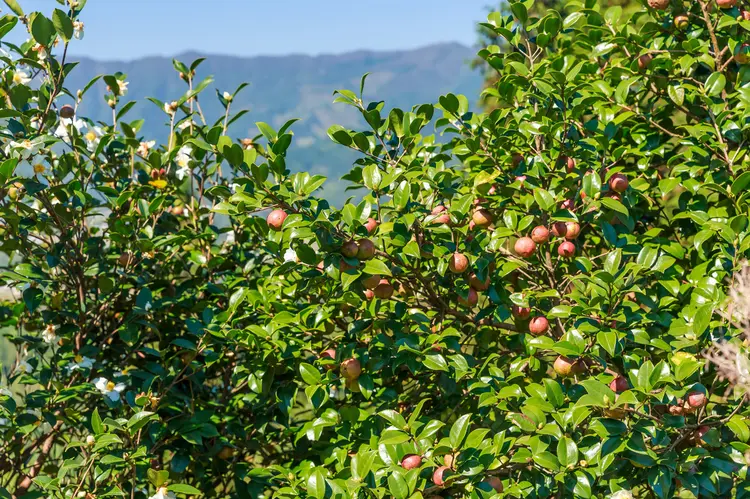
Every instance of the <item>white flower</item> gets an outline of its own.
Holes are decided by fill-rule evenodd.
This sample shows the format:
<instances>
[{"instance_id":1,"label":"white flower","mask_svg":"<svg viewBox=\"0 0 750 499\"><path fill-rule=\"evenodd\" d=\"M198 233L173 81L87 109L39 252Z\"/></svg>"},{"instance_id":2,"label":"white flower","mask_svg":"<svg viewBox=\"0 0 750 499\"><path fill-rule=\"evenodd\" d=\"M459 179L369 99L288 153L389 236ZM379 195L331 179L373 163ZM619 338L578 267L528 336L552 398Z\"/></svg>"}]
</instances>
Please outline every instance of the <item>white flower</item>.
<instances>
[{"instance_id":1,"label":"white flower","mask_svg":"<svg viewBox=\"0 0 750 499\"><path fill-rule=\"evenodd\" d=\"M90 358L83 356L79 356L74 357L75 362L68 365L66 369L70 372L80 369L91 369L94 364L94 360Z\"/></svg>"},{"instance_id":2,"label":"white flower","mask_svg":"<svg viewBox=\"0 0 750 499\"><path fill-rule=\"evenodd\" d=\"M30 124L31 128L35 130L39 130L40 126L40 118L36 117L35 117L31 119Z\"/></svg>"},{"instance_id":3,"label":"white flower","mask_svg":"<svg viewBox=\"0 0 750 499\"><path fill-rule=\"evenodd\" d=\"M41 44L37 43L31 50L37 52L37 58L39 62L44 62L48 58L48 54L47 49L43 46Z\"/></svg>"},{"instance_id":4,"label":"white flower","mask_svg":"<svg viewBox=\"0 0 750 499\"><path fill-rule=\"evenodd\" d=\"M0 388L0 396L4 396L11 397L12 395L12 394L7 388L1 387Z\"/></svg>"},{"instance_id":5,"label":"white flower","mask_svg":"<svg viewBox=\"0 0 750 499\"><path fill-rule=\"evenodd\" d=\"M120 392L126 389L126 385L122 383L117 383L117 384L102 377L94 379L94 384L99 391L104 395L114 402L119 401L120 397Z\"/></svg>"},{"instance_id":6,"label":"white flower","mask_svg":"<svg viewBox=\"0 0 750 499\"><path fill-rule=\"evenodd\" d=\"M93 446L96 442L96 438L92 435L87 435L86 440L86 444L89 446Z\"/></svg>"},{"instance_id":7,"label":"white flower","mask_svg":"<svg viewBox=\"0 0 750 499\"><path fill-rule=\"evenodd\" d=\"M44 146L40 138L32 140L26 139L19 141L12 141L5 147L5 152L8 156L12 152L22 159L25 160L34 155Z\"/></svg>"},{"instance_id":8,"label":"white flower","mask_svg":"<svg viewBox=\"0 0 750 499\"><path fill-rule=\"evenodd\" d=\"M189 166L189 163L192 159L190 155L192 152L192 148L188 145L183 145L179 150L175 159L176 162L179 167L180 168L176 171L176 175L179 180L183 180L190 172L191 170Z\"/></svg>"},{"instance_id":9,"label":"white flower","mask_svg":"<svg viewBox=\"0 0 750 499\"><path fill-rule=\"evenodd\" d=\"M150 496L149 499L175 499L175 493L169 490L165 487L160 487L153 496Z\"/></svg>"},{"instance_id":10,"label":"white flower","mask_svg":"<svg viewBox=\"0 0 750 499\"><path fill-rule=\"evenodd\" d=\"M16 372L19 373L31 374L33 372L34 368L25 360L21 360L16 367Z\"/></svg>"},{"instance_id":11,"label":"white flower","mask_svg":"<svg viewBox=\"0 0 750 499\"><path fill-rule=\"evenodd\" d=\"M144 157L148 156L149 153L151 149L155 146L156 142L152 140L153 141L148 141L140 142L140 144L137 150L138 154Z\"/></svg>"},{"instance_id":12,"label":"white flower","mask_svg":"<svg viewBox=\"0 0 750 499\"><path fill-rule=\"evenodd\" d=\"M242 191L244 191L244 187L243 184L233 183L232 183L230 187L232 192L234 193Z\"/></svg>"},{"instance_id":13,"label":"white flower","mask_svg":"<svg viewBox=\"0 0 750 499\"><path fill-rule=\"evenodd\" d=\"M73 34L74 38L81 40L84 36L84 23L81 21L74 21L73 24L74 30Z\"/></svg>"},{"instance_id":14,"label":"white flower","mask_svg":"<svg viewBox=\"0 0 750 499\"><path fill-rule=\"evenodd\" d=\"M284 261L287 262L296 262L297 258L296 252L291 248L290 248L285 251L285 252L283 256Z\"/></svg>"},{"instance_id":15,"label":"white flower","mask_svg":"<svg viewBox=\"0 0 750 499\"><path fill-rule=\"evenodd\" d=\"M0 426L5 426L9 425L9 420L6 418L0 418Z\"/></svg>"},{"instance_id":16,"label":"white flower","mask_svg":"<svg viewBox=\"0 0 750 499\"><path fill-rule=\"evenodd\" d=\"M87 142L88 149L91 151L94 151L98 145L103 132L100 127L96 126L89 128L84 137Z\"/></svg>"},{"instance_id":17,"label":"white flower","mask_svg":"<svg viewBox=\"0 0 750 499\"><path fill-rule=\"evenodd\" d=\"M47 343L53 343L57 341L57 335L55 334L56 326L52 324L48 324L42 334L42 339Z\"/></svg>"},{"instance_id":18,"label":"white flower","mask_svg":"<svg viewBox=\"0 0 750 499\"><path fill-rule=\"evenodd\" d=\"M127 94L129 82L118 80L119 94L119 95L123 96Z\"/></svg>"},{"instance_id":19,"label":"white flower","mask_svg":"<svg viewBox=\"0 0 750 499\"><path fill-rule=\"evenodd\" d=\"M31 79L27 73L23 71L15 71L13 74L13 84L20 85L24 85L28 84L31 80Z\"/></svg>"},{"instance_id":20,"label":"white flower","mask_svg":"<svg viewBox=\"0 0 750 499\"><path fill-rule=\"evenodd\" d=\"M191 120L193 119L189 119L182 121L177 127L180 131L184 130L194 124L195 123Z\"/></svg>"},{"instance_id":21,"label":"white flower","mask_svg":"<svg viewBox=\"0 0 750 499\"><path fill-rule=\"evenodd\" d=\"M223 244L229 245L234 244L236 240L235 236L235 232L233 230L226 233L225 243Z\"/></svg>"},{"instance_id":22,"label":"white flower","mask_svg":"<svg viewBox=\"0 0 750 499\"><path fill-rule=\"evenodd\" d=\"M69 137L69 130L71 125L80 133L82 129L86 127L86 123L82 120L78 119L72 118L62 118L59 123L54 133L54 135L66 141Z\"/></svg>"},{"instance_id":23,"label":"white flower","mask_svg":"<svg viewBox=\"0 0 750 499\"><path fill-rule=\"evenodd\" d=\"M631 491L622 489L616 492L610 496L610 499L633 499L633 495Z\"/></svg>"},{"instance_id":24,"label":"white flower","mask_svg":"<svg viewBox=\"0 0 750 499\"><path fill-rule=\"evenodd\" d=\"M178 103L175 101L170 102L172 103L165 103L164 106L164 110L167 114L171 115L175 114L178 107Z\"/></svg>"},{"instance_id":25,"label":"white flower","mask_svg":"<svg viewBox=\"0 0 750 499\"><path fill-rule=\"evenodd\" d=\"M225 91L224 93L223 91L223 98L228 101L230 101L232 100L232 96L229 92Z\"/></svg>"}]
</instances>

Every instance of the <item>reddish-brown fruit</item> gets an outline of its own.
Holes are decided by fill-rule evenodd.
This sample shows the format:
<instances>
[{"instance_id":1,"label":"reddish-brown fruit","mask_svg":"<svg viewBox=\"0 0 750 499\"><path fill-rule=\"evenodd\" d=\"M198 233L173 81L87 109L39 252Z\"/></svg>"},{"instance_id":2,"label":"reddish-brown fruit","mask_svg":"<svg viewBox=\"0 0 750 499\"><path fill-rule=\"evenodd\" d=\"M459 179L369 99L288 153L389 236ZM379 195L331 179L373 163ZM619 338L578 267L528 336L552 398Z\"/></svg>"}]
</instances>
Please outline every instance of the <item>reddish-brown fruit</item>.
<instances>
[{"instance_id":1,"label":"reddish-brown fruit","mask_svg":"<svg viewBox=\"0 0 750 499\"><path fill-rule=\"evenodd\" d=\"M739 21L750 21L750 11L746 10L743 9L737 19ZM685 17L687 20L687 16L677 16L680 17ZM677 22L677 18L675 18L675 22Z\"/></svg>"},{"instance_id":2,"label":"reddish-brown fruit","mask_svg":"<svg viewBox=\"0 0 750 499\"><path fill-rule=\"evenodd\" d=\"M692 408L698 408L702 407L707 404L707 399L704 393L696 391L688 393L687 397L687 401L688 405Z\"/></svg>"},{"instance_id":3,"label":"reddish-brown fruit","mask_svg":"<svg viewBox=\"0 0 750 499\"><path fill-rule=\"evenodd\" d=\"M367 289L364 291L364 295L367 300L372 300L375 296L375 294L373 290Z\"/></svg>"},{"instance_id":4,"label":"reddish-brown fruit","mask_svg":"<svg viewBox=\"0 0 750 499\"><path fill-rule=\"evenodd\" d=\"M531 234L531 238L534 243L541 244L546 243L549 239L549 231L546 227L542 226L537 226L532 230Z\"/></svg>"},{"instance_id":5,"label":"reddish-brown fruit","mask_svg":"<svg viewBox=\"0 0 750 499\"><path fill-rule=\"evenodd\" d=\"M695 430L694 435L696 445L699 444L703 443L702 438L710 431L710 427L706 425L701 425Z\"/></svg>"},{"instance_id":6,"label":"reddish-brown fruit","mask_svg":"<svg viewBox=\"0 0 750 499\"><path fill-rule=\"evenodd\" d=\"M552 233L557 237L564 237L567 233L567 226L566 222L555 222L552 226Z\"/></svg>"},{"instance_id":7,"label":"reddish-brown fruit","mask_svg":"<svg viewBox=\"0 0 750 499\"><path fill-rule=\"evenodd\" d=\"M450 469L446 466L441 466L436 469L433 474L432 479L433 483L438 486L442 487L445 483L445 473Z\"/></svg>"},{"instance_id":8,"label":"reddish-brown fruit","mask_svg":"<svg viewBox=\"0 0 750 499\"><path fill-rule=\"evenodd\" d=\"M363 279L362 282L363 287L367 289L375 289L379 285L381 281L381 277L378 275L372 275Z\"/></svg>"},{"instance_id":9,"label":"reddish-brown fruit","mask_svg":"<svg viewBox=\"0 0 750 499\"><path fill-rule=\"evenodd\" d=\"M627 177L621 173L617 173L609 179L609 183L610 189L616 192L621 193L625 192L629 186L629 182Z\"/></svg>"},{"instance_id":10,"label":"reddish-brown fruit","mask_svg":"<svg viewBox=\"0 0 750 499\"><path fill-rule=\"evenodd\" d=\"M267 217L267 223L270 228L275 231L281 231L282 227L284 221L288 216L286 212L280 209L274 209Z\"/></svg>"},{"instance_id":11,"label":"reddish-brown fruit","mask_svg":"<svg viewBox=\"0 0 750 499\"><path fill-rule=\"evenodd\" d=\"M432 221L432 223L437 224L443 224L450 225L451 223L450 215L446 212L444 212L436 216Z\"/></svg>"},{"instance_id":12,"label":"reddish-brown fruit","mask_svg":"<svg viewBox=\"0 0 750 499\"><path fill-rule=\"evenodd\" d=\"M473 213L472 220L477 227L485 228L491 225L493 221L491 213L487 210L483 209L478 209Z\"/></svg>"},{"instance_id":13,"label":"reddish-brown fruit","mask_svg":"<svg viewBox=\"0 0 750 499\"><path fill-rule=\"evenodd\" d=\"M409 470L417 468L421 465L422 460L421 456L414 454L407 454L401 461L401 465L404 469Z\"/></svg>"},{"instance_id":14,"label":"reddish-brown fruit","mask_svg":"<svg viewBox=\"0 0 750 499\"><path fill-rule=\"evenodd\" d=\"M488 484L491 487L498 493L501 493L503 490L503 486L502 482L500 478L496 476L488 476L483 482Z\"/></svg>"},{"instance_id":15,"label":"reddish-brown fruit","mask_svg":"<svg viewBox=\"0 0 750 499\"><path fill-rule=\"evenodd\" d=\"M516 153L512 155L512 163L514 168L518 166L524 161L524 157L520 153Z\"/></svg>"},{"instance_id":16,"label":"reddish-brown fruit","mask_svg":"<svg viewBox=\"0 0 750 499\"><path fill-rule=\"evenodd\" d=\"M346 272L355 268L357 268L354 266L349 264L342 259L342 260L339 261L339 270L342 272Z\"/></svg>"},{"instance_id":17,"label":"reddish-brown fruit","mask_svg":"<svg viewBox=\"0 0 750 499\"><path fill-rule=\"evenodd\" d=\"M620 393L625 391L629 389L629 384L627 380L624 376L619 375L611 381L609 385L610 389L616 393Z\"/></svg>"},{"instance_id":18,"label":"reddish-brown fruit","mask_svg":"<svg viewBox=\"0 0 750 499\"><path fill-rule=\"evenodd\" d=\"M670 0L648 0L648 5L652 8L658 10L664 10L669 6L670 2Z\"/></svg>"},{"instance_id":19,"label":"reddish-brown fruit","mask_svg":"<svg viewBox=\"0 0 750 499\"><path fill-rule=\"evenodd\" d=\"M564 237L569 240L573 240L577 238L580 233L580 225L575 222L565 222L566 228Z\"/></svg>"},{"instance_id":20,"label":"reddish-brown fruit","mask_svg":"<svg viewBox=\"0 0 750 499\"><path fill-rule=\"evenodd\" d=\"M368 218L364 226L367 230L369 234L371 234L376 230L378 226L378 221L373 218Z\"/></svg>"},{"instance_id":21,"label":"reddish-brown fruit","mask_svg":"<svg viewBox=\"0 0 750 499\"><path fill-rule=\"evenodd\" d=\"M488 191L487 194L490 195L494 195L497 193L497 189L495 185L492 185Z\"/></svg>"},{"instance_id":22,"label":"reddish-brown fruit","mask_svg":"<svg viewBox=\"0 0 750 499\"><path fill-rule=\"evenodd\" d=\"M537 336L542 335L546 333L549 327L549 322L545 317L541 316L537 316L532 318L529 324L529 332Z\"/></svg>"},{"instance_id":23,"label":"reddish-brown fruit","mask_svg":"<svg viewBox=\"0 0 750 499\"><path fill-rule=\"evenodd\" d=\"M524 175L521 175L516 177L516 181L517 181L522 185L523 185L528 176Z\"/></svg>"},{"instance_id":24,"label":"reddish-brown fruit","mask_svg":"<svg viewBox=\"0 0 750 499\"><path fill-rule=\"evenodd\" d=\"M343 361L340 366L340 371L342 376L347 379L352 380L358 379L360 375L362 370L361 365L358 359L354 358L350 358Z\"/></svg>"},{"instance_id":25,"label":"reddish-brown fruit","mask_svg":"<svg viewBox=\"0 0 750 499\"><path fill-rule=\"evenodd\" d=\"M637 63L638 61L638 66L639 70L644 71L649 67L654 57L650 54L644 54L639 57Z\"/></svg>"},{"instance_id":26,"label":"reddish-brown fruit","mask_svg":"<svg viewBox=\"0 0 750 499\"><path fill-rule=\"evenodd\" d=\"M334 349L327 349L320 354L320 358L323 359L329 359L335 361L336 359L336 350ZM325 367L327 370L331 370L335 368L335 364L332 364Z\"/></svg>"},{"instance_id":27,"label":"reddish-brown fruit","mask_svg":"<svg viewBox=\"0 0 750 499\"><path fill-rule=\"evenodd\" d=\"M719 8L724 9L728 9L732 8L737 4L737 0L716 0L716 3Z\"/></svg>"},{"instance_id":28,"label":"reddish-brown fruit","mask_svg":"<svg viewBox=\"0 0 750 499\"><path fill-rule=\"evenodd\" d=\"M359 250L359 246L356 241L350 240L343 244L341 248L341 252L345 257L352 258L356 257Z\"/></svg>"},{"instance_id":29,"label":"reddish-brown fruit","mask_svg":"<svg viewBox=\"0 0 750 499\"><path fill-rule=\"evenodd\" d=\"M461 305L468 307L473 307L477 305L478 301L478 294L475 289L469 288L466 300L463 297L459 296L458 300Z\"/></svg>"},{"instance_id":30,"label":"reddish-brown fruit","mask_svg":"<svg viewBox=\"0 0 750 499\"><path fill-rule=\"evenodd\" d=\"M490 282L489 276L483 281L480 280L476 274L471 274L469 281L469 285L474 289L478 291L485 291L489 288Z\"/></svg>"},{"instance_id":31,"label":"reddish-brown fruit","mask_svg":"<svg viewBox=\"0 0 750 499\"><path fill-rule=\"evenodd\" d=\"M432 209L431 214L433 215L437 215L439 214L447 211L447 208L443 205L439 205Z\"/></svg>"},{"instance_id":32,"label":"reddish-brown fruit","mask_svg":"<svg viewBox=\"0 0 750 499\"><path fill-rule=\"evenodd\" d=\"M358 245L357 258L360 260L368 260L372 259L375 255L376 249L374 244L371 240L367 239L361 239L358 241Z\"/></svg>"},{"instance_id":33,"label":"reddish-brown fruit","mask_svg":"<svg viewBox=\"0 0 750 499\"><path fill-rule=\"evenodd\" d=\"M536 244L531 238L527 237L522 237L516 241L514 248L516 253L523 258L527 258L531 256L534 252L536 248Z\"/></svg>"},{"instance_id":34,"label":"reddish-brown fruit","mask_svg":"<svg viewBox=\"0 0 750 499\"><path fill-rule=\"evenodd\" d=\"M127 252L122 253L118 259L118 263L122 266L125 267L129 265L134 259L133 253L125 251Z\"/></svg>"},{"instance_id":35,"label":"reddish-brown fruit","mask_svg":"<svg viewBox=\"0 0 750 499\"><path fill-rule=\"evenodd\" d=\"M531 309L527 307L522 307L515 305L512 308L512 314L515 318L519 319L524 320L528 319L531 313Z\"/></svg>"},{"instance_id":36,"label":"reddish-brown fruit","mask_svg":"<svg viewBox=\"0 0 750 499\"><path fill-rule=\"evenodd\" d=\"M381 299L387 299L391 298L394 292L393 286L385 279L381 279L374 291L375 296Z\"/></svg>"},{"instance_id":37,"label":"reddish-brown fruit","mask_svg":"<svg viewBox=\"0 0 750 499\"><path fill-rule=\"evenodd\" d=\"M70 105L65 105L60 108L59 115L61 118L68 119L73 118L75 114L75 112L74 108Z\"/></svg>"},{"instance_id":38,"label":"reddish-brown fruit","mask_svg":"<svg viewBox=\"0 0 750 499\"><path fill-rule=\"evenodd\" d=\"M574 361L568 357L562 356L558 356L553 365L554 370L559 376L563 377L567 377L582 373L584 368L579 360Z\"/></svg>"},{"instance_id":39,"label":"reddish-brown fruit","mask_svg":"<svg viewBox=\"0 0 750 499\"><path fill-rule=\"evenodd\" d=\"M574 199L570 198L572 199L567 199L561 203L560 208L564 210L573 210L574 206Z\"/></svg>"},{"instance_id":40,"label":"reddish-brown fruit","mask_svg":"<svg viewBox=\"0 0 750 499\"><path fill-rule=\"evenodd\" d=\"M576 166L576 162L574 158L565 156L562 157L563 164L565 164L566 170L570 173L574 171Z\"/></svg>"},{"instance_id":41,"label":"reddish-brown fruit","mask_svg":"<svg viewBox=\"0 0 750 499\"><path fill-rule=\"evenodd\" d=\"M171 211L172 215L177 216L182 216L184 212L184 206L172 206Z\"/></svg>"},{"instance_id":42,"label":"reddish-brown fruit","mask_svg":"<svg viewBox=\"0 0 750 499\"><path fill-rule=\"evenodd\" d=\"M450 257L449 264L449 270L453 273L459 274L465 272L468 268L469 262L467 257L461 253L456 252Z\"/></svg>"},{"instance_id":43,"label":"reddish-brown fruit","mask_svg":"<svg viewBox=\"0 0 750 499\"><path fill-rule=\"evenodd\" d=\"M561 257L566 258L571 258L575 256L575 245L568 241L564 241L558 248L558 253Z\"/></svg>"}]
</instances>

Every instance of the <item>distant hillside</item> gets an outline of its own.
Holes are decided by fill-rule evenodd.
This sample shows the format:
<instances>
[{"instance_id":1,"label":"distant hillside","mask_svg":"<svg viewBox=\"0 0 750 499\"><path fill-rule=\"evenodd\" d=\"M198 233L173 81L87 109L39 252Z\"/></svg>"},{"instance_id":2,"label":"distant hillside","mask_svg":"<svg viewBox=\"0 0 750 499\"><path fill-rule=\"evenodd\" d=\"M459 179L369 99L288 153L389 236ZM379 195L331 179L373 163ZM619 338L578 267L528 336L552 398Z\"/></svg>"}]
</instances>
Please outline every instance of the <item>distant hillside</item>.
<instances>
[{"instance_id":1,"label":"distant hillside","mask_svg":"<svg viewBox=\"0 0 750 499\"><path fill-rule=\"evenodd\" d=\"M399 107L407 109L416 104L435 102L440 95L449 92L464 94L472 101L476 99L482 83L481 74L470 69L467 63L474 55L473 49L457 44L441 44L408 51L386 52L360 51L338 55L259 57L246 58L190 53L178 55L177 59L187 63L199 57L208 57L198 70L198 79L213 74L216 89L232 91L243 81L251 84L242 91L233 105L233 109L250 109L249 113L232 126L229 133L236 137L254 136L258 133L254 123L262 120L277 127L293 117L302 119L292 127L296 137L290 157L290 167L295 170L305 170L326 175L330 179L324 195L339 206L345 197L342 185L334 182L346 172L356 156L330 142L325 133L330 125L339 124L350 127L358 127L362 125L354 111L343 104L333 105L332 91L342 88L357 90L361 76L369 72L364 98L371 100L384 100L387 107ZM177 77L170 58L150 57L129 62L99 61L83 58L67 80L65 85L74 92L98 74L127 73L130 84L127 99L139 102L128 115L128 119L146 118L143 134L148 138L166 138L165 116L146 96L167 101L177 99L187 88ZM95 88L81 106L81 114L96 120L111 122L111 111L101 97L104 88ZM201 103L205 113L211 117L223 112L212 88L204 92Z\"/></svg>"}]
</instances>

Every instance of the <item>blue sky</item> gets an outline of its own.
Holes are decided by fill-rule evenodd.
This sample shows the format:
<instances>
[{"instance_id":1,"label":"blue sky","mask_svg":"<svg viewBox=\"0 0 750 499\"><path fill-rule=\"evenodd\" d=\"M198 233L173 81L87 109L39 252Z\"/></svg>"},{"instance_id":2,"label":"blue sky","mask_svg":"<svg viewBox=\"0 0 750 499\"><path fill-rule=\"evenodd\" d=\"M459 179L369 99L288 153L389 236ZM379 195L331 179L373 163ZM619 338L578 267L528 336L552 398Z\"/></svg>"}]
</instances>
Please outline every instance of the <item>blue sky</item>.
<instances>
[{"instance_id":1,"label":"blue sky","mask_svg":"<svg viewBox=\"0 0 750 499\"><path fill-rule=\"evenodd\" d=\"M80 19L85 23L85 37L71 46L71 54L102 59L128 60L148 55L173 55L189 50L211 53L248 56L257 55L340 53L359 49L388 50L407 49L438 42L457 41L471 46L475 40L475 23L486 18L486 7L493 0L184 0L89 0ZM39 10L48 14L59 5L55 0L17 0L25 11ZM23 32L9 37L8 41L22 41Z\"/></svg>"}]
</instances>

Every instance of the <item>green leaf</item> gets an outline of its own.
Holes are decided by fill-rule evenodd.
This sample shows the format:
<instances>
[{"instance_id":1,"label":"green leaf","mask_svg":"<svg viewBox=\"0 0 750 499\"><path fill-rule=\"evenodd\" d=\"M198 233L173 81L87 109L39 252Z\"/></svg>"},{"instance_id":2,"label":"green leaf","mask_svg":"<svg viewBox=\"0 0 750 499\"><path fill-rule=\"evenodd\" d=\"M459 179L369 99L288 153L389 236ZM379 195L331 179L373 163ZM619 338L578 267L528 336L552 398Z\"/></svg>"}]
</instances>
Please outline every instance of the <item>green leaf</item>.
<instances>
[{"instance_id":1,"label":"green leaf","mask_svg":"<svg viewBox=\"0 0 750 499\"><path fill-rule=\"evenodd\" d=\"M382 178L381 172L376 164L373 163L368 165L363 169L362 174L363 182L365 186L374 191L376 191L379 189Z\"/></svg>"},{"instance_id":2,"label":"green leaf","mask_svg":"<svg viewBox=\"0 0 750 499\"><path fill-rule=\"evenodd\" d=\"M409 488L405 478L401 472L395 469L388 477L388 488L392 496L396 499L407 499L409 492Z\"/></svg>"},{"instance_id":3,"label":"green leaf","mask_svg":"<svg viewBox=\"0 0 750 499\"><path fill-rule=\"evenodd\" d=\"M74 29L73 22L66 14L66 13L59 9L55 9L53 13L52 20L56 32L66 41L70 41L73 37Z\"/></svg>"},{"instance_id":4,"label":"green leaf","mask_svg":"<svg viewBox=\"0 0 750 499\"><path fill-rule=\"evenodd\" d=\"M91 424L94 434L98 436L104 432L104 426L103 424L97 408L95 408L92 414L91 419Z\"/></svg>"},{"instance_id":5,"label":"green leaf","mask_svg":"<svg viewBox=\"0 0 750 499\"><path fill-rule=\"evenodd\" d=\"M668 94L671 100L676 104L680 106L684 103L685 90L683 88L677 85L670 85L667 89Z\"/></svg>"},{"instance_id":6,"label":"green leaf","mask_svg":"<svg viewBox=\"0 0 750 499\"><path fill-rule=\"evenodd\" d=\"M555 199L549 192L542 188L536 188L533 192L534 198L537 203L541 209L545 211L549 211L555 204Z\"/></svg>"},{"instance_id":7,"label":"green leaf","mask_svg":"<svg viewBox=\"0 0 750 499\"><path fill-rule=\"evenodd\" d=\"M320 467L315 469L308 478L307 483L307 491L310 496L316 499L322 499L325 497L326 487L326 483L325 478L323 472Z\"/></svg>"},{"instance_id":8,"label":"green leaf","mask_svg":"<svg viewBox=\"0 0 750 499\"><path fill-rule=\"evenodd\" d=\"M49 46L55 33L55 26L50 20L40 13L35 15L35 16L31 24L31 32L33 37L36 42L49 48Z\"/></svg>"},{"instance_id":9,"label":"green leaf","mask_svg":"<svg viewBox=\"0 0 750 499\"><path fill-rule=\"evenodd\" d=\"M370 275L391 276L391 271L389 267L383 262L377 259L367 260L364 267L363 272Z\"/></svg>"},{"instance_id":10,"label":"green leaf","mask_svg":"<svg viewBox=\"0 0 750 499\"><path fill-rule=\"evenodd\" d=\"M451 427L449 435L449 440L450 444L454 450L459 449L469 429L471 414L465 414L457 419Z\"/></svg>"},{"instance_id":11,"label":"green leaf","mask_svg":"<svg viewBox=\"0 0 750 499\"><path fill-rule=\"evenodd\" d=\"M302 362L304 363L300 363L300 373L304 381L309 385L316 385L321 383L322 378L320 373L317 368L307 363Z\"/></svg>"},{"instance_id":12,"label":"green leaf","mask_svg":"<svg viewBox=\"0 0 750 499\"><path fill-rule=\"evenodd\" d=\"M24 12L16 0L4 0L5 4L19 17L24 16Z\"/></svg>"},{"instance_id":13,"label":"green leaf","mask_svg":"<svg viewBox=\"0 0 750 499\"><path fill-rule=\"evenodd\" d=\"M377 413L382 417L388 421L394 426L402 430L406 430L407 424L402 415L393 410L384 410Z\"/></svg>"},{"instance_id":14,"label":"green leaf","mask_svg":"<svg viewBox=\"0 0 750 499\"><path fill-rule=\"evenodd\" d=\"M202 495L202 492L194 487L186 484L171 484L166 488L170 491L187 495Z\"/></svg>"},{"instance_id":15,"label":"green leaf","mask_svg":"<svg viewBox=\"0 0 750 499\"><path fill-rule=\"evenodd\" d=\"M561 466L567 467L575 465L578 463L578 449L576 443L567 436L560 439L558 442L556 455Z\"/></svg>"},{"instance_id":16,"label":"green leaf","mask_svg":"<svg viewBox=\"0 0 750 499\"><path fill-rule=\"evenodd\" d=\"M444 357L440 354L430 354L425 357L423 363L428 369L440 371L448 371L448 364Z\"/></svg>"},{"instance_id":17,"label":"green leaf","mask_svg":"<svg viewBox=\"0 0 750 499\"><path fill-rule=\"evenodd\" d=\"M719 72L715 72L710 75L706 81L705 88L707 95L711 96L715 96L719 95L723 91L726 84L726 79L723 73Z\"/></svg>"}]
</instances>

